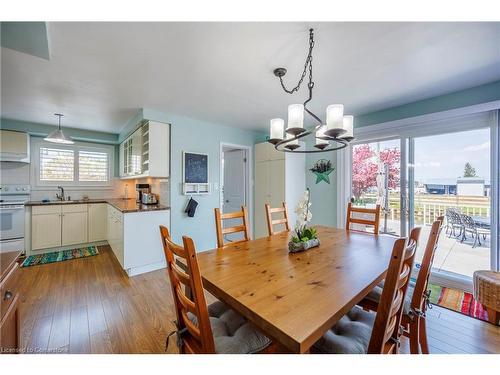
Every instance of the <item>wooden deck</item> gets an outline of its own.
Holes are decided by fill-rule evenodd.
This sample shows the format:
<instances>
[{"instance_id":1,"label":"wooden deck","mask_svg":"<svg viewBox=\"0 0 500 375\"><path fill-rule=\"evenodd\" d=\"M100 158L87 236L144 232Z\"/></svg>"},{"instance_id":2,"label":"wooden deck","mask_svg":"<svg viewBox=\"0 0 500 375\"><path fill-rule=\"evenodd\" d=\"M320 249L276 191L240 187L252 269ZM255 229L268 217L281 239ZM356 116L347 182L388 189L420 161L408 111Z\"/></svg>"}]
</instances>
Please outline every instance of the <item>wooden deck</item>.
<instances>
[{"instance_id":1,"label":"wooden deck","mask_svg":"<svg viewBox=\"0 0 500 375\"><path fill-rule=\"evenodd\" d=\"M165 353L165 340L167 333L173 330L174 312L168 279L164 269L130 278L122 271L109 246L100 246L100 255L88 258L31 267L21 269L21 291L22 346L27 353ZM428 313L428 333L431 353L500 353L500 328L439 307L435 307ZM168 354L177 352L175 340L171 340ZM408 353L408 342L403 338L402 351Z\"/></svg>"}]
</instances>

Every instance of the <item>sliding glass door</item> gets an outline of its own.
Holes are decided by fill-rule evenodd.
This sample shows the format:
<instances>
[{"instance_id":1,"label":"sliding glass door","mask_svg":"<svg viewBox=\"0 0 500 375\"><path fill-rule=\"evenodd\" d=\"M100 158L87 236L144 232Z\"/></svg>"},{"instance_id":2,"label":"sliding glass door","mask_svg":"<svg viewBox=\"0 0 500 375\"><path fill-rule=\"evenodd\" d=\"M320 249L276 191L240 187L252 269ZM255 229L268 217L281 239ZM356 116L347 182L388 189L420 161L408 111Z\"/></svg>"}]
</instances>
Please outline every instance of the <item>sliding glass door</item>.
<instances>
[{"instance_id":1,"label":"sliding glass door","mask_svg":"<svg viewBox=\"0 0 500 375\"><path fill-rule=\"evenodd\" d=\"M380 232L388 235L405 236L416 226L422 226L422 234L416 260L418 264L421 260L432 222L439 216L444 216L445 220L433 266L433 275L446 280L462 280L469 285L473 272L480 269L498 269L498 210L498 170L500 161L496 160L494 155L498 155L498 116L496 111L477 114L392 129L375 129L362 131L346 160L350 184L345 187L345 192L356 205L369 206L382 205Z\"/></svg>"},{"instance_id":2,"label":"sliding glass door","mask_svg":"<svg viewBox=\"0 0 500 375\"><path fill-rule=\"evenodd\" d=\"M409 222L411 226L422 226L422 238L427 238L433 221L439 216L445 216L445 228L441 234L434 261L434 267L436 271L471 277L475 270L490 269L491 243L491 227L490 196L491 190L490 161L490 128L484 128L475 130L412 138L409 138L409 159L408 168L410 199ZM425 242L421 241L416 258L417 263L422 259Z\"/></svg>"},{"instance_id":3,"label":"sliding glass door","mask_svg":"<svg viewBox=\"0 0 500 375\"><path fill-rule=\"evenodd\" d=\"M399 236L404 235L405 221L400 209L401 195L401 141L397 139L365 143L360 143L353 146L352 151L352 198L354 205L372 208L379 204L382 210L380 230L383 233Z\"/></svg>"}]
</instances>

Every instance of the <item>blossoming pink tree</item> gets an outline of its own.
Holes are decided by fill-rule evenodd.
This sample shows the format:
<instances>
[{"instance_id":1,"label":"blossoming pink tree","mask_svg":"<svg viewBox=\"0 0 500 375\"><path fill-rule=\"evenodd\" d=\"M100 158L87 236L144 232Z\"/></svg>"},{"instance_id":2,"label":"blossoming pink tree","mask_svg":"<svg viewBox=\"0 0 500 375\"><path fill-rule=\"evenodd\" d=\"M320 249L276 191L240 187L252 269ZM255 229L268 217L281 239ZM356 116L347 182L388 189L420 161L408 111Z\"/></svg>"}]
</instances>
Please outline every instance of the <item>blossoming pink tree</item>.
<instances>
[{"instance_id":1,"label":"blossoming pink tree","mask_svg":"<svg viewBox=\"0 0 500 375\"><path fill-rule=\"evenodd\" d=\"M353 147L352 179L352 189L354 197L358 199L371 188L375 188L377 185L376 177L378 172L378 161L377 153L367 143ZM400 150L396 148L381 150L379 154L380 160L383 164L389 164L389 188L394 189L399 185L400 171Z\"/></svg>"}]
</instances>

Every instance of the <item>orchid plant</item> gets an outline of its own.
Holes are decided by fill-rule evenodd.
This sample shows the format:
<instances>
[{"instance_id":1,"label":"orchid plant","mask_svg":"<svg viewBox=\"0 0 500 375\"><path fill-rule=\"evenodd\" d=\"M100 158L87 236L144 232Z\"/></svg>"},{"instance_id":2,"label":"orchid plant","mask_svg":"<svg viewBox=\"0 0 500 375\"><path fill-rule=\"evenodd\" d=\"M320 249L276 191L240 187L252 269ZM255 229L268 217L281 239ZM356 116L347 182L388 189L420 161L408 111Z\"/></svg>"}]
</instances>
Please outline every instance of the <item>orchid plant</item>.
<instances>
[{"instance_id":1,"label":"orchid plant","mask_svg":"<svg viewBox=\"0 0 500 375\"><path fill-rule=\"evenodd\" d=\"M295 234L292 238L292 242L296 243L309 241L309 240L317 238L317 233L315 228L306 226L312 220L312 214L309 208L311 207L310 198L310 191L308 187L303 196L299 201L295 209L295 212L297 216L295 230Z\"/></svg>"}]
</instances>

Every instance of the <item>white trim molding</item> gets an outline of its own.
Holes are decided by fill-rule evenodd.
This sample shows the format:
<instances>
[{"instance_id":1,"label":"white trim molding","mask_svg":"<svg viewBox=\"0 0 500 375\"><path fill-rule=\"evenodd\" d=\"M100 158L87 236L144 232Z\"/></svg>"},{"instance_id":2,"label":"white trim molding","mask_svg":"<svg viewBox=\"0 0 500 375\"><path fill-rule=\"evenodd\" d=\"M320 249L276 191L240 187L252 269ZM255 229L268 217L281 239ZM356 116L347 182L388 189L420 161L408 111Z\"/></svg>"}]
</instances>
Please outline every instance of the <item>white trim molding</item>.
<instances>
[{"instance_id":1,"label":"white trim molding","mask_svg":"<svg viewBox=\"0 0 500 375\"><path fill-rule=\"evenodd\" d=\"M500 271L500 110L496 110L494 114L495 118L492 124L490 133L491 139L491 146L490 150L491 154L491 203L490 212L492 213L491 218L491 227L492 231L491 240L491 247L496 250L491 252L491 267L493 270Z\"/></svg>"},{"instance_id":2,"label":"white trim molding","mask_svg":"<svg viewBox=\"0 0 500 375\"><path fill-rule=\"evenodd\" d=\"M254 224L253 221L253 206L254 184L254 178L253 180L254 173L253 152L253 147L249 146L231 143L224 142L220 142L219 163L219 207L222 211L223 205L223 193L222 189L224 181L223 180L223 167L222 162L223 158L224 148L228 148L241 149L246 151L247 162L246 163L246 184L245 188L246 204L248 211L250 226L250 233L254 234L253 233ZM252 234L252 238L254 237Z\"/></svg>"},{"instance_id":3,"label":"white trim molding","mask_svg":"<svg viewBox=\"0 0 500 375\"><path fill-rule=\"evenodd\" d=\"M114 174L114 168L115 146L111 145L83 142L76 142L73 144L58 144L45 141L41 138L31 137L31 159L30 170L31 190L46 190L58 186L62 186L67 189L80 190L83 188L92 190L95 189L112 189ZM73 181L40 181L40 148L45 147L58 149L71 150L74 152L74 176ZM107 168L107 180L101 182L79 181L79 151L92 151L106 153L108 165Z\"/></svg>"},{"instance_id":4,"label":"white trim molding","mask_svg":"<svg viewBox=\"0 0 500 375\"><path fill-rule=\"evenodd\" d=\"M500 140L500 100L488 103L441 112L372 125L354 129L356 139L352 144L368 143L385 140L400 139L404 142L409 139L442 134L459 132L489 127L491 140L491 204L490 208L491 216L491 269L500 271ZM337 166L338 175L337 202L337 223L340 228L344 226L346 206L351 195L351 186L352 146L338 153ZM431 280L442 285L466 290L470 290L472 286L472 281L470 277L446 272L433 272Z\"/></svg>"}]
</instances>

